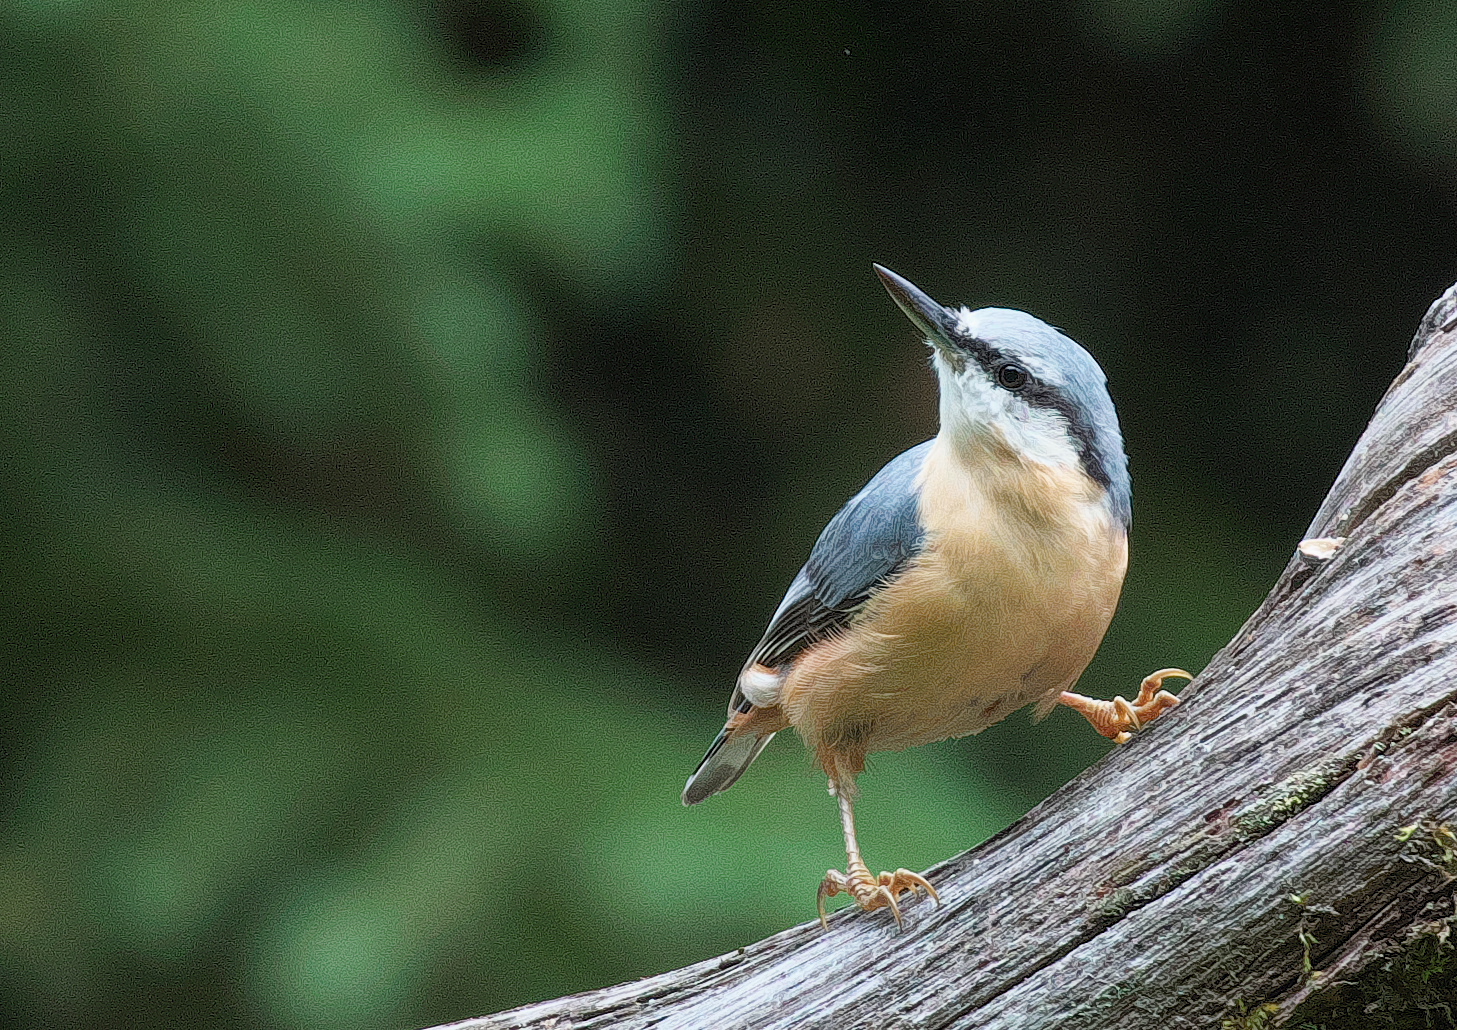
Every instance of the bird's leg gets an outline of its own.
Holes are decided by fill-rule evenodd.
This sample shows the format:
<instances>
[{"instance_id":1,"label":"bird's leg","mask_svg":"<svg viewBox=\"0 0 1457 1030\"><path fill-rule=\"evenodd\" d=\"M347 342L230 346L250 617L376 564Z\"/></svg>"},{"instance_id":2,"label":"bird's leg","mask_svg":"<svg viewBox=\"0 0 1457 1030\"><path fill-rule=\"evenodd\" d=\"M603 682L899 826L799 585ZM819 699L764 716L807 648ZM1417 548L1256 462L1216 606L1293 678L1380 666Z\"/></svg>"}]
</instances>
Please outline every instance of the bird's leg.
<instances>
[{"instance_id":1,"label":"bird's leg","mask_svg":"<svg viewBox=\"0 0 1457 1030\"><path fill-rule=\"evenodd\" d=\"M889 908L898 926L903 925L897 899L902 892L914 893L923 889L940 904L939 896L933 886L921 875L902 868L893 873L881 872L878 877L872 876L861 855L855 829L853 806L857 790L853 775L843 775L837 764L830 775L830 792L838 801L846 844L847 860L846 873L829 870L819 888L817 901L820 921L828 929L825 905L827 898L840 893L850 894L861 909L869 911L884 907Z\"/></svg>"},{"instance_id":2,"label":"bird's leg","mask_svg":"<svg viewBox=\"0 0 1457 1030\"><path fill-rule=\"evenodd\" d=\"M1132 703L1119 695L1110 701L1092 698L1066 691L1061 693L1058 703L1071 707L1087 718L1097 732L1122 745L1145 725L1179 703L1179 698L1161 688L1166 678L1176 676L1191 680L1193 676L1184 670L1171 668L1157 671L1144 678L1137 696Z\"/></svg>"}]
</instances>

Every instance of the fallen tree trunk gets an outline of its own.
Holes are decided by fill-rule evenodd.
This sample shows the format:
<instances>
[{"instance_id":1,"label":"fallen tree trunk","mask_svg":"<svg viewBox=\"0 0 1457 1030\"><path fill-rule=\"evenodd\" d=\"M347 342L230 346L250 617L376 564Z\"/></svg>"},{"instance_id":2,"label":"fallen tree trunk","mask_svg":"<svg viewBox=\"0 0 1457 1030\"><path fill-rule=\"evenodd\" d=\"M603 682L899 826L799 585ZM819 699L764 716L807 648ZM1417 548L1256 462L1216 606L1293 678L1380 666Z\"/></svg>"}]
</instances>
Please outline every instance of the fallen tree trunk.
<instances>
[{"instance_id":1,"label":"fallen tree trunk","mask_svg":"<svg viewBox=\"0 0 1457 1030\"><path fill-rule=\"evenodd\" d=\"M826 932L808 923L724 957L646 979L455 1024L455 1030L602 1028L1085 1028L1262 1028L1320 1019L1328 1026L1379 1026L1405 1009L1424 1025L1455 1026L1450 928L1457 919L1457 387L1457 292L1455 285L1430 309L1411 347L1410 362L1392 385L1306 536L1336 539L1297 552L1266 601L1183 696L1186 704L1086 772L1001 835L931 871L946 904L916 904L903 934L886 918L841 911Z\"/></svg>"}]
</instances>

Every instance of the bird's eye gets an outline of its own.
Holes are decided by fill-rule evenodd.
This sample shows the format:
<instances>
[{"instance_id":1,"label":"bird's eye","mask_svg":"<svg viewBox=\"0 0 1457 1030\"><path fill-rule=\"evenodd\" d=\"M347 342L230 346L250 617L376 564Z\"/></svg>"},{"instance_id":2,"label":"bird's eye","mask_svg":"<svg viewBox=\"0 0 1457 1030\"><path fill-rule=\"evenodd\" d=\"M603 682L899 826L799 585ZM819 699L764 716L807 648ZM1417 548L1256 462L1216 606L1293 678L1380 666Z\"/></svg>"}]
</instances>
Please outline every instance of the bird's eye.
<instances>
[{"instance_id":1,"label":"bird's eye","mask_svg":"<svg viewBox=\"0 0 1457 1030\"><path fill-rule=\"evenodd\" d=\"M1025 386L1030 378L1029 373L1019 365L1009 363L1001 366L996 370L995 377L998 384L1009 391L1019 390Z\"/></svg>"}]
</instances>

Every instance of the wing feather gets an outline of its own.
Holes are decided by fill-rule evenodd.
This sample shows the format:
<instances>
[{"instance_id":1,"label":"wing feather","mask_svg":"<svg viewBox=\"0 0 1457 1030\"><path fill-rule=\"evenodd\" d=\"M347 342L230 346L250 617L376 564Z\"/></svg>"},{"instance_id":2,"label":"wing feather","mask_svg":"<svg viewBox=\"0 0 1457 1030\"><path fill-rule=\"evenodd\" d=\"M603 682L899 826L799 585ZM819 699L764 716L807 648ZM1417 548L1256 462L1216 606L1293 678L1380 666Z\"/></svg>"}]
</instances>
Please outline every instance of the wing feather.
<instances>
[{"instance_id":1,"label":"wing feather","mask_svg":"<svg viewBox=\"0 0 1457 1030\"><path fill-rule=\"evenodd\" d=\"M926 441L894 458L834 516L821 535L745 665L746 671L756 665L776 670L788 665L806 648L841 631L884 584L899 574L924 547L925 533L920 521L917 480L933 441ZM740 689L736 688L729 710L741 710L745 700Z\"/></svg>"}]
</instances>

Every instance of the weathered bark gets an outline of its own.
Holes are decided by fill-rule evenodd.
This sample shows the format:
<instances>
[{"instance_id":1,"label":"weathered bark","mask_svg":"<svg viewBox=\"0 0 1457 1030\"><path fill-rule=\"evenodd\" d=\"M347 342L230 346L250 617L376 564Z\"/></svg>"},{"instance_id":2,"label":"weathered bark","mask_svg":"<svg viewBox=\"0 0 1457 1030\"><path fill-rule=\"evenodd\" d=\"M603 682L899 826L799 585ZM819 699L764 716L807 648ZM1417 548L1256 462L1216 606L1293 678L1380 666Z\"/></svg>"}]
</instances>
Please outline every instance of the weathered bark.
<instances>
[{"instance_id":1,"label":"weathered bark","mask_svg":"<svg viewBox=\"0 0 1457 1030\"><path fill-rule=\"evenodd\" d=\"M1280 1026L1334 996L1358 1008L1366 1003L1352 984L1423 948L1438 955L1457 910L1457 547L1457 291L1455 285L1430 309L1412 345L1411 361L1392 385L1306 536L1347 538L1328 561L1295 556L1265 602L1183 695L1185 705L1073 781L1004 833L932 871L945 905L912 904L903 934L883 914L838 913L827 933L808 923L727 956L650 978L456 1024L457 1030L510 1028L965 1028L1187 1028Z\"/></svg>"}]
</instances>

